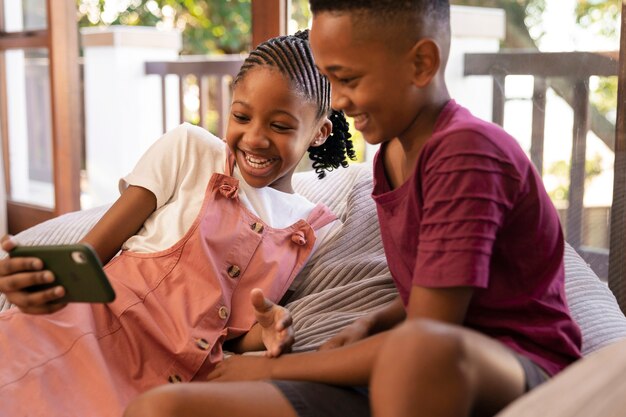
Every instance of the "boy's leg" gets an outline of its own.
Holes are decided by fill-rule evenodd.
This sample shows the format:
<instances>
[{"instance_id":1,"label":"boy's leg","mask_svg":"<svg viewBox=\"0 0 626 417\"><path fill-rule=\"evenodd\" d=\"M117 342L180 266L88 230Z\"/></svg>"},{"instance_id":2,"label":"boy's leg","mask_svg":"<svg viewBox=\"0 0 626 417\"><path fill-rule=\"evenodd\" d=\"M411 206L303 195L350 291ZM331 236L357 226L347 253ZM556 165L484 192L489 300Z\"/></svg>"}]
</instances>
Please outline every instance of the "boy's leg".
<instances>
[{"instance_id":1,"label":"boy's leg","mask_svg":"<svg viewBox=\"0 0 626 417\"><path fill-rule=\"evenodd\" d=\"M525 372L515 353L497 341L475 331L463 327L426 320L411 320L392 331L382 348L373 370L370 395L373 415L377 417L400 416L473 416L492 415L525 392Z\"/></svg>"},{"instance_id":2,"label":"boy's leg","mask_svg":"<svg viewBox=\"0 0 626 417\"><path fill-rule=\"evenodd\" d=\"M165 385L149 391L136 398L127 408L124 417L178 417L182 416L191 417L240 417L298 417L287 400L276 387L269 383L263 382L210 382L204 383L193 383Z\"/></svg>"}]
</instances>

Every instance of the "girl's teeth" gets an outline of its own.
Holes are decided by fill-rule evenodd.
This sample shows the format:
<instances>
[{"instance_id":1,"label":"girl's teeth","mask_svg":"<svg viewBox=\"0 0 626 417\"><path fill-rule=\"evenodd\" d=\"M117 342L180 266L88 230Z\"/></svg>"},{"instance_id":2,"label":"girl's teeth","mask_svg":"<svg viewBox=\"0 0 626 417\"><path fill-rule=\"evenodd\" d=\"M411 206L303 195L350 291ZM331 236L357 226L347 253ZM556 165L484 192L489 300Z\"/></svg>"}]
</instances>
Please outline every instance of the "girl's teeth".
<instances>
[{"instance_id":1,"label":"girl's teeth","mask_svg":"<svg viewBox=\"0 0 626 417\"><path fill-rule=\"evenodd\" d=\"M245 158L246 160L252 167L257 168L263 168L268 166L272 163L272 159L261 159L246 155Z\"/></svg>"}]
</instances>

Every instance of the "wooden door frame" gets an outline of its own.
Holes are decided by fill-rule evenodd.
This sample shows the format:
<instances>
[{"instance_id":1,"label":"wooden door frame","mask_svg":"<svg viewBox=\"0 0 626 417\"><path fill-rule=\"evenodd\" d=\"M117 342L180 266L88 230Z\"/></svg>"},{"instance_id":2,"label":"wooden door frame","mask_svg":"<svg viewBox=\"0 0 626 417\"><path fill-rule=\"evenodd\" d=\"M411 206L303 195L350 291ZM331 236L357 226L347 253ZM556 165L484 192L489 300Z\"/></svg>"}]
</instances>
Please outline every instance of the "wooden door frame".
<instances>
[{"instance_id":1,"label":"wooden door frame","mask_svg":"<svg viewBox=\"0 0 626 417\"><path fill-rule=\"evenodd\" d=\"M611 210L609 266L608 283L610 288L616 296L622 310L626 314L626 125L626 12L626 2L622 4L619 61L618 80L617 115L616 121L615 140L614 180L613 199Z\"/></svg>"},{"instance_id":2,"label":"wooden door frame","mask_svg":"<svg viewBox=\"0 0 626 417\"><path fill-rule=\"evenodd\" d=\"M257 47L260 43L273 37L287 34L287 23L289 19L290 0L252 0L251 5L252 35L252 48Z\"/></svg>"},{"instance_id":3,"label":"wooden door frame","mask_svg":"<svg viewBox=\"0 0 626 417\"><path fill-rule=\"evenodd\" d=\"M47 28L43 30L29 31L4 34L0 39L0 52L8 49L25 48L47 48L49 59L51 125L54 196L54 209L19 202L11 201L9 148L7 106L7 94L0 94L0 117L2 121L2 141L7 199L8 232L13 234L63 213L80 209L80 181L81 159L83 144L80 134L80 103L81 97L78 58L78 30L76 20L76 6L73 0L52 0L47 0ZM0 59L0 86L7 81L3 63ZM0 10L4 9L4 0L0 0Z\"/></svg>"}]
</instances>

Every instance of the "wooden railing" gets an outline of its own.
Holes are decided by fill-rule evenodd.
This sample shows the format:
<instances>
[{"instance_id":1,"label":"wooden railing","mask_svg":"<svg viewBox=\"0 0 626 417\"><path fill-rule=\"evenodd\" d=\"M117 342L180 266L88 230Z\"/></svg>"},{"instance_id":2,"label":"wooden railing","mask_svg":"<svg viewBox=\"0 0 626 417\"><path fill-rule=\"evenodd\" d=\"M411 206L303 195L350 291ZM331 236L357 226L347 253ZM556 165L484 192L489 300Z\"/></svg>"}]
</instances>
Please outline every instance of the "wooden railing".
<instances>
[{"instance_id":1,"label":"wooden railing","mask_svg":"<svg viewBox=\"0 0 626 417\"><path fill-rule=\"evenodd\" d=\"M540 173L542 173L543 157L546 98L547 89L551 87L571 106L574 114L572 151L568 205L564 227L567 241L572 245L601 278L607 279L609 266L609 249L593 248L583 245L583 205L587 133L591 129L601 138L610 150L615 151L615 130L613 126L607 128L607 122L591 111L589 103L589 79L593 76L616 76L618 72L618 58L616 53L570 52L556 53L547 53L517 50L510 52L465 54L464 75L490 75L493 79L492 121L503 126L504 121L505 91L505 77L509 75L530 75L534 77L531 148L529 156Z\"/></svg>"},{"instance_id":2,"label":"wooden railing","mask_svg":"<svg viewBox=\"0 0 626 417\"><path fill-rule=\"evenodd\" d=\"M230 104L230 84L233 78L238 72L245 57L238 55L221 55L219 56L187 56L171 61L147 62L145 68L146 75L157 75L161 77L162 97L162 108L163 132L167 131L167 103L168 103L166 78L173 75L178 77L178 84L179 122L185 122L185 113L184 98L186 83L185 79L190 75L194 77L198 86L199 96L199 126L207 127L206 119L211 102L215 103L214 109L218 114L215 134L219 137L224 137L225 125ZM217 78L216 88L211 92L209 88L209 81L211 77Z\"/></svg>"}]
</instances>

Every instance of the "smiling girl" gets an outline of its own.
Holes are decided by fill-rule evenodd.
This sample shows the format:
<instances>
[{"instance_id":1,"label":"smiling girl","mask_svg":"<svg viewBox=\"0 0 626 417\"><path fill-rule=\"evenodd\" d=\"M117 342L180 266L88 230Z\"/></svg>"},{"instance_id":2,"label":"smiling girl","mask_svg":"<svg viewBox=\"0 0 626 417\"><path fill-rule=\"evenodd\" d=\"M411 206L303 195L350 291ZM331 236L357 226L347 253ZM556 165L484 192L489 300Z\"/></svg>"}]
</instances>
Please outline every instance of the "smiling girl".
<instances>
[{"instance_id":1,"label":"smiling girl","mask_svg":"<svg viewBox=\"0 0 626 417\"><path fill-rule=\"evenodd\" d=\"M330 109L330 86L314 65L305 32L266 41L250 54L234 81L232 107L225 143L201 128L183 124L157 140L120 184L122 195L82 241L94 247L118 296L111 305L57 303L64 293L62 286L33 293L25 289L31 285L53 281L52 273L42 270L41 260L30 258L0 260L0 289L18 308L0 315L0 349L4 363L0 377L0 415L22 415L26 403L30 415L74 415L105 416L120 415L130 399L149 388L168 383L203 379L223 357L223 345L236 352L267 349L267 356L277 356L290 347L293 337L289 313L275 304L284 296L317 244L334 224L335 217L325 206L317 205L294 193L291 182L295 167L308 150L318 176L347 163L354 155L343 115ZM5 238L2 249L10 250L16 243Z\"/></svg>"}]
</instances>

